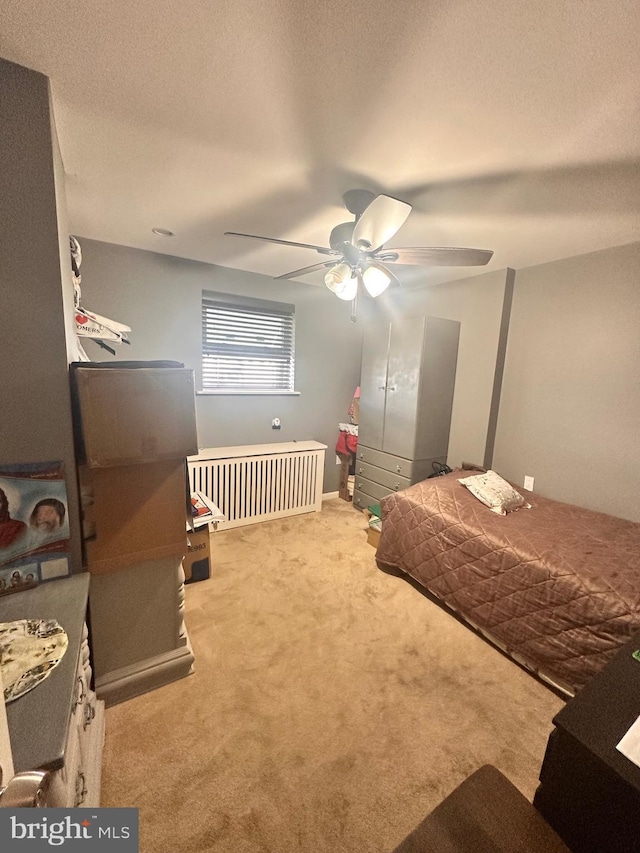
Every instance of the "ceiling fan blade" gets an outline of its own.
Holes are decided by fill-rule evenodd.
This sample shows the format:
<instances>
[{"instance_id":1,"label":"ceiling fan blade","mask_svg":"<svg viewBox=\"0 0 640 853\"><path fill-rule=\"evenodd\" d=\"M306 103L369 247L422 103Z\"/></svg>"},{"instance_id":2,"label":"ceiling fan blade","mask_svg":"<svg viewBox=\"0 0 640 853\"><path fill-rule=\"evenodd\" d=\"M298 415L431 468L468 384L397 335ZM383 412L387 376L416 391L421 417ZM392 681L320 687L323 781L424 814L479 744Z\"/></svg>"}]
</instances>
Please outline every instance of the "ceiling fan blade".
<instances>
[{"instance_id":1,"label":"ceiling fan blade","mask_svg":"<svg viewBox=\"0 0 640 853\"><path fill-rule=\"evenodd\" d=\"M288 279L292 279L300 275L303 275L322 270L335 265L337 263L337 259L326 262L322 262L309 266L284 274L274 277L274 280Z\"/></svg>"},{"instance_id":2,"label":"ceiling fan blade","mask_svg":"<svg viewBox=\"0 0 640 853\"><path fill-rule=\"evenodd\" d=\"M378 195L366 208L356 223L351 241L353 246L362 250L376 251L392 238L404 223L412 209L411 205L386 195Z\"/></svg>"},{"instance_id":3,"label":"ceiling fan blade","mask_svg":"<svg viewBox=\"0 0 640 853\"><path fill-rule=\"evenodd\" d=\"M224 232L225 236L237 236L265 241L278 244L311 249L321 254L330 255L338 255L340 254L332 249L311 244L296 242L261 236L236 232Z\"/></svg>"},{"instance_id":4,"label":"ceiling fan blade","mask_svg":"<svg viewBox=\"0 0 640 853\"><path fill-rule=\"evenodd\" d=\"M418 247L414 248L394 248L383 251L374 259L389 263L395 263L422 266L478 266L487 264L493 256L493 250L456 247Z\"/></svg>"}]
</instances>

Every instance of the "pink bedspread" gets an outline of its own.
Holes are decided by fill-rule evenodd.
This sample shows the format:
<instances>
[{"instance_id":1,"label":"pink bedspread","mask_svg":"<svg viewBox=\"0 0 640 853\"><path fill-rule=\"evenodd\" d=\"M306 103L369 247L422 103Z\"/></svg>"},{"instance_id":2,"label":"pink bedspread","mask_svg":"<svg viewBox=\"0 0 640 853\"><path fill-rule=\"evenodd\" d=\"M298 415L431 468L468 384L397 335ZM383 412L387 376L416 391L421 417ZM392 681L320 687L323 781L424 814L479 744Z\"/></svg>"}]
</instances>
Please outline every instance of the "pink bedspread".
<instances>
[{"instance_id":1,"label":"pink bedspread","mask_svg":"<svg viewBox=\"0 0 640 853\"><path fill-rule=\"evenodd\" d=\"M526 493L532 507L501 516L490 511L457 481L471 472L457 470L451 474L424 481L382 499L382 533L376 556L379 565L407 573L445 604L488 635L516 659L573 693L586 683L640 627L640 524Z\"/></svg>"}]
</instances>

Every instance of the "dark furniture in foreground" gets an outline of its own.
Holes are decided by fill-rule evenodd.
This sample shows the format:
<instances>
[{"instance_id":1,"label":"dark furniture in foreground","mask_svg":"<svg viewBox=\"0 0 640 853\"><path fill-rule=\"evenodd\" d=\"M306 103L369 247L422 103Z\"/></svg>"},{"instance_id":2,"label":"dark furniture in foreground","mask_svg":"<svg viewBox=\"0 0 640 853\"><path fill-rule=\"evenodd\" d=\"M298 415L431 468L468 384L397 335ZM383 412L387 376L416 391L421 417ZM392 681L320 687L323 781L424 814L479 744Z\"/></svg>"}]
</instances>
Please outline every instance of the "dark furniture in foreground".
<instances>
[{"instance_id":1,"label":"dark furniture in foreground","mask_svg":"<svg viewBox=\"0 0 640 853\"><path fill-rule=\"evenodd\" d=\"M424 819L408 837L392 853L569 853L567 847L523 795L493 766L485 765L470 776Z\"/></svg>"},{"instance_id":2,"label":"dark furniture in foreground","mask_svg":"<svg viewBox=\"0 0 640 853\"><path fill-rule=\"evenodd\" d=\"M458 480L469 475L469 471L459 471L429 479L382 498L382 533L376 556L379 567L404 572L510 656L570 696L584 686L640 628L640 524L525 492L531 507L500 517L481 503Z\"/></svg>"},{"instance_id":3,"label":"dark furniture in foreground","mask_svg":"<svg viewBox=\"0 0 640 853\"><path fill-rule=\"evenodd\" d=\"M631 656L640 646L638 633L584 689L554 717L555 729L550 736L540 775L540 784L534 799L535 806L575 853L629 853L640 850L640 768L616 749L616 745L640 714L640 663Z\"/></svg>"}]
</instances>

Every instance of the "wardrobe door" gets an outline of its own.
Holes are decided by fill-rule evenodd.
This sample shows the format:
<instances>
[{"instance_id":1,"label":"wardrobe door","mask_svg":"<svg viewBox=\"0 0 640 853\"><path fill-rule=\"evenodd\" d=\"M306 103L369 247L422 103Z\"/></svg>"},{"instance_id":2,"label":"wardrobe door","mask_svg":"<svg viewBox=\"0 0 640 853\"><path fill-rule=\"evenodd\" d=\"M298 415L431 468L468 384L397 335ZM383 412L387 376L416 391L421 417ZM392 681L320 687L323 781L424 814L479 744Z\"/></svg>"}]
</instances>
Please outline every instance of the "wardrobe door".
<instances>
[{"instance_id":1,"label":"wardrobe door","mask_svg":"<svg viewBox=\"0 0 640 853\"><path fill-rule=\"evenodd\" d=\"M383 445L388 359L390 324L372 326L366 333L364 337L361 373L361 390L359 420L359 443L368 447L381 450Z\"/></svg>"},{"instance_id":2,"label":"wardrobe door","mask_svg":"<svg viewBox=\"0 0 640 853\"><path fill-rule=\"evenodd\" d=\"M455 381L460 326L457 322L439 318L427 317L424 342L421 387L418 397L417 432L415 452L417 459L446 459L448 449Z\"/></svg>"},{"instance_id":3,"label":"wardrobe door","mask_svg":"<svg viewBox=\"0 0 640 853\"><path fill-rule=\"evenodd\" d=\"M418 400L421 383L421 374L425 317L392 322L391 328L386 388L386 401L382 449L387 453L410 459L414 458L416 438L416 423Z\"/></svg>"}]
</instances>

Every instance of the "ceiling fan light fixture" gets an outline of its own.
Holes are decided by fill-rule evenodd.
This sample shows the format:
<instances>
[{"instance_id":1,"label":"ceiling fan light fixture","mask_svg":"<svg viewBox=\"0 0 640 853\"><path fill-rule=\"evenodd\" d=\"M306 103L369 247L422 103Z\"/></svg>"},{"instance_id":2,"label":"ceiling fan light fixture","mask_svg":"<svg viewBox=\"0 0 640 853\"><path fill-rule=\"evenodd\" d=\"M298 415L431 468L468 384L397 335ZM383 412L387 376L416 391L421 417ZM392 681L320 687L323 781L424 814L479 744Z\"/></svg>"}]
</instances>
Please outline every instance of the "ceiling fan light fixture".
<instances>
[{"instance_id":1,"label":"ceiling fan light fixture","mask_svg":"<svg viewBox=\"0 0 640 853\"><path fill-rule=\"evenodd\" d=\"M370 265L362 274L362 279L365 287L370 296L376 297L382 294L388 287L392 279L386 274L384 270Z\"/></svg>"},{"instance_id":2,"label":"ceiling fan light fixture","mask_svg":"<svg viewBox=\"0 0 640 853\"><path fill-rule=\"evenodd\" d=\"M358 286L358 279L354 276L342 284L339 288L334 291L339 298L345 301L351 301L356 297Z\"/></svg>"},{"instance_id":3,"label":"ceiling fan light fixture","mask_svg":"<svg viewBox=\"0 0 640 853\"><path fill-rule=\"evenodd\" d=\"M350 265L346 263L339 263L327 272L324 279L326 286L335 293L338 294L342 287L352 278L352 271Z\"/></svg>"}]
</instances>

